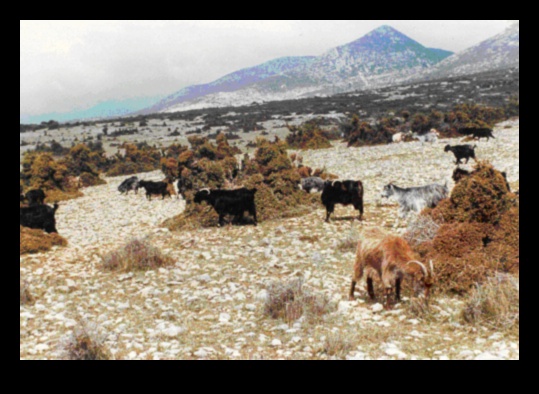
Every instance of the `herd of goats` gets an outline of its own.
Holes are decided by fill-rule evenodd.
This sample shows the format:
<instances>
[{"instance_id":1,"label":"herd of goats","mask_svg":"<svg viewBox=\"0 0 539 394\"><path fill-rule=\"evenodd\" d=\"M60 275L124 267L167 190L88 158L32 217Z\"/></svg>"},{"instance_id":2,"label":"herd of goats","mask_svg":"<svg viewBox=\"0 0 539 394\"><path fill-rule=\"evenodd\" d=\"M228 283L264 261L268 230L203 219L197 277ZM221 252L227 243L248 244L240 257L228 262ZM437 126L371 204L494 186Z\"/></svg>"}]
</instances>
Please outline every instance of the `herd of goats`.
<instances>
[{"instance_id":1,"label":"herd of goats","mask_svg":"<svg viewBox=\"0 0 539 394\"><path fill-rule=\"evenodd\" d=\"M349 296L352 301L357 284L367 272L367 288L370 298L375 298L373 281L377 275L380 279L386 292L386 308L401 300L402 281L406 277L412 278L414 290L423 293L427 304L429 295L435 276L432 262L428 266L418 261L409 244L401 237L388 235L377 229L364 230L358 246L353 278ZM351 180L338 180L328 181L315 177L303 178L299 187L308 193L321 192L321 200L326 210L326 222L329 222L336 205L353 206L359 213L359 220L362 220L364 212L364 189L361 181ZM219 216L219 225L224 227L226 215L234 217L233 224L240 223L246 211L253 219L257 226L256 189L241 188L233 190L216 190L204 189L197 192L192 200L196 205L205 202L215 210ZM442 199L448 198L449 192L447 185L434 184L420 187L403 188L390 184L383 187L382 198L395 198L400 206L399 216L403 217L412 211L419 212L426 208L435 208ZM41 190L32 190L23 195L22 186L19 194L21 203L26 201L28 205L20 208L20 226L43 230L48 233L57 232L56 227L55 214L58 208L58 203L51 207L45 204L45 193ZM147 198L151 201L152 196L170 197L174 194L185 196L185 185L181 178L177 185L178 193L170 182L156 182L140 180L136 177L131 177L123 182L118 189L120 193L127 194L131 191L137 193L140 188L145 189ZM470 173L457 166L464 160L476 159L475 150L476 146L467 145L446 146L444 151L454 153L457 167L452 178L457 182ZM472 135L478 138L494 138L490 129L477 129ZM437 134L433 129L423 141L434 142Z\"/></svg>"}]
</instances>

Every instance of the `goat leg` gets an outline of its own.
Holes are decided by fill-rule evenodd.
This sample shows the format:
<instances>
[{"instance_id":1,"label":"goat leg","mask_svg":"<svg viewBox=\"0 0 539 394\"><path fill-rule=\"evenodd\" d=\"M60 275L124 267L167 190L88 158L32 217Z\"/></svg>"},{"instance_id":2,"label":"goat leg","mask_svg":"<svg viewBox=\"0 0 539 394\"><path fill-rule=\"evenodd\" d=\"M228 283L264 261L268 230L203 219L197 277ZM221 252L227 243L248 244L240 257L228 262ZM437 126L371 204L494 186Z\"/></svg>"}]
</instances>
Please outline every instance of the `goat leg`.
<instances>
[{"instance_id":1,"label":"goat leg","mask_svg":"<svg viewBox=\"0 0 539 394\"><path fill-rule=\"evenodd\" d=\"M374 283L373 279L372 278L368 278L367 281L367 290L371 300L375 300Z\"/></svg>"},{"instance_id":2,"label":"goat leg","mask_svg":"<svg viewBox=\"0 0 539 394\"><path fill-rule=\"evenodd\" d=\"M355 295L354 297L355 290L357 283L356 281L352 281L351 288L349 296L349 300L352 301L356 300L355 299Z\"/></svg>"},{"instance_id":3,"label":"goat leg","mask_svg":"<svg viewBox=\"0 0 539 394\"><path fill-rule=\"evenodd\" d=\"M397 302L401 302L401 297L402 281L401 279L397 279L396 282L396 300Z\"/></svg>"}]
</instances>

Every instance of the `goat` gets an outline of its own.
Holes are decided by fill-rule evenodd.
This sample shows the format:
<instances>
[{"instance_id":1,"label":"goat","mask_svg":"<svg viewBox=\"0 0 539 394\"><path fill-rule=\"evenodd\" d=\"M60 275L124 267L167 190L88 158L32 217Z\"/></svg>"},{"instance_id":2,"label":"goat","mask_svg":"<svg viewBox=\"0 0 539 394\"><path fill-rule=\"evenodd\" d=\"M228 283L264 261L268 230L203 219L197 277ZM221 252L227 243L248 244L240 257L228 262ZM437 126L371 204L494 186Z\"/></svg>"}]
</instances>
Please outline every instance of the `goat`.
<instances>
[{"instance_id":1,"label":"goat","mask_svg":"<svg viewBox=\"0 0 539 394\"><path fill-rule=\"evenodd\" d=\"M168 188L168 184L164 182L141 181L139 183L139 187L146 189L146 196L150 202L151 200L151 195L161 195L163 200L164 200L166 196L170 196L170 192Z\"/></svg>"},{"instance_id":2,"label":"goat","mask_svg":"<svg viewBox=\"0 0 539 394\"><path fill-rule=\"evenodd\" d=\"M495 139L494 135L493 134L493 130L489 128L482 128L474 127L476 128L471 127L473 128L463 128L458 130L459 133L463 135L472 135L474 139L478 139L479 140L482 138L487 138L487 142L491 138Z\"/></svg>"},{"instance_id":3,"label":"goat","mask_svg":"<svg viewBox=\"0 0 539 394\"><path fill-rule=\"evenodd\" d=\"M301 184L301 189L310 194L312 190L319 192L323 191L325 183L324 180L318 177L310 177L302 179Z\"/></svg>"},{"instance_id":4,"label":"goat","mask_svg":"<svg viewBox=\"0 0 539 394\"><path fill-rule=\"evenodd\" d=\"M459 145L453 146L447 145L444 150L446 153L452 151L456 159L456 163L455 164L459 165L463 159L466 159L466 165L469 161L471 157L475 161L477 161L475 151L477 145L472 146L468 144L466 145Z\"/></svg>"},{"instance_id":5,"label":"goat","mask_svg":"<svg viewBox=\"0 0 539 394\"><path fill-rule=\"evenodd\" d=\"M326 181L324 187L321 198L323 204L326 208L327 213L325 221L328 223L330 219L331 214L333 214L335 209L335 205L340 204L345 206L352 205L360 212L359 220L362 220L364 212L364 189L361 181L345 180L347 181Z\"/></svg>"},{"instance_id":6,"label":"goat","mask_svg":"<svg viewBox=\"0 0 539 394\"><path fill-rule=\"evenodd\" d=\"M36 206L43 205L45 201L46 196L43 190L39 189L35 190L32 190L26 193L25 199L28 201L28 205L31 206Z\"/></svg>"},{"instance_id":7,"label":"goat","mask_svg":"<svg viewBox=\"0 0 539 394\"><path fill-rule=\"evenodd\" d=\"M222 228L225 224L224 219L226 215L233 215L234 219L233 223L239 223L243 217L244 213L247 212L253 217L255 226L257 226L257 213L255 201L255 195L258 189L253 189L241 188L243 189L229 190L213 190L205 189L197 192L194 198L194 202L198 204L205 202L212 206L219 216L219 224Z\"/></svg>"},{"instance_id":8,"label":"goat","mask_svg":"<svg viewBox=\"0 0 539 394\"><path fill-rule=\"evenodd\" d=\"M138 177L134 176L132 177L127 179L123 182L121 184L118 188L118 191L122 194L126 193L124 194L128 195L130 191L134 191L136 195L137 193L138 195L138 190L140 186L140 182Z\"/></svg>"},{"instance_id":9,"label":"goat","mask_svg":"<svg viewBox=\"0 0 539 394\"><path fill-rule=\"evenodd\" d=\"M421 187L407 188L401 188L391 183L391 184L385 186L382 193L382 198L389 198L394 196L400 204L400 211L399 215L401 218L405 217L408 212L413 211L418 213L427 208L433 208L437 206L440 201L448 197L449 191L447 185L443 186L436 184L429 185Z\"/></svg>"},{"instance_id":10,"label":"goat","mask_svg":"<svg viewBox=\"0 0 539 394\"><path fill-rule=\"evenodd\" d=\"M53 208L47 205L36 205L25 208L20 208L20 226L29 228L42 230L48 233L57 233L56 225L55 214L59 207L60 206L56 203Z\"/></svg>"},{"instance_id":11,"label":"goat","mask_svg":"<svg viewBox=\"0 0 539 394\"><path fill-rule=\"evenodd\" d=\"M415 288L417 278L422 288L427 306L431 289L435 281L433 263L430 263L430 270L422 263L418 261L409 244L402 237L387 235L376 228L362 232L358 245L351 287L349 297L350 301L354 301L354 295L357 283L361 281L366 270L370 270L367 280L367 290L371 299L375 299L373 271L378 274L385 290L386 304L386 309L391 309L391 299L394 291L396 302L401 302L401 293L403 280L407 277L411 278Z\"/></svg>"}]
</instances>

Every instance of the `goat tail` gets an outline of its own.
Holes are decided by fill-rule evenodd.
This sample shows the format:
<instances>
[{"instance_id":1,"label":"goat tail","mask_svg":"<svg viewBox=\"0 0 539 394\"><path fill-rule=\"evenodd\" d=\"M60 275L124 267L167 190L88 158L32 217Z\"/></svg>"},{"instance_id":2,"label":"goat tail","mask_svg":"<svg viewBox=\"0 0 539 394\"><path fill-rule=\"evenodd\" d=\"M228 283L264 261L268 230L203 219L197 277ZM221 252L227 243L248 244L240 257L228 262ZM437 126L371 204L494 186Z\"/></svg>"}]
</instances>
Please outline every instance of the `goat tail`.
<instances>
[{"instance_id":1,"label":"goat tail","mask_svg":"<svg viewBox=\"0 0 539 394\"><path fill-rule=\"evenodd\" d=\"M56 212L58 210L59 206L58 202L55 202L53 206L54 211Z\"/></svg>"}]
</instances>

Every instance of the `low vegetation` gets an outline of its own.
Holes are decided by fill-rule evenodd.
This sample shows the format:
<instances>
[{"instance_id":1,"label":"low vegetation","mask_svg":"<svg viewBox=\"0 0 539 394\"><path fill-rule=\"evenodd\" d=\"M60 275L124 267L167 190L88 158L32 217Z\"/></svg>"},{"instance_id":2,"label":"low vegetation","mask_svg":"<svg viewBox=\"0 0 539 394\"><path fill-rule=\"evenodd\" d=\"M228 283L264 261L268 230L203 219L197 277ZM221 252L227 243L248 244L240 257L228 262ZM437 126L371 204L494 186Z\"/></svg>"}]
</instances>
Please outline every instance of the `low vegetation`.
<instances>
[{"instance_id":1,"label":"low vegetation","mask_svg":"<svg viewBox=\"0 0 539 394\"><path fill-rule=\"evenodd\" d=\"M105 344L106 340L106 336L99 332L97 325L81 320L75 328L70 336L65 339L60 345L60 351L62 355L62 359L72 361L104 361L111 360L112 357Z\"/></svg>"},{"instance_id":2,"label":"low vegetation","mask_svg":"<svg viewBox=\"0 0 539 394\"><path fill-rule=\"evenodd\" d=\"M30 229L20 226L20 255L41 253L49 251L56 246L67 246L67 241L59 235L54 233L49 235L41 230L36 230Z\"/></svg>"},{"instance_id":3,"label":"low vegetation","mask_svg":"<svg viewBox=\"0 0 539 394\"><path fill-rule=\"evenodd\" d=\"M103 257L102 261L103 269L109 271L121 272L142 271L149 271L173 265L174 261L169 257L165 255L158 249L145 240L133 240L123 247L116 251L110 253Z\"/></svg>"}]
</instances>

